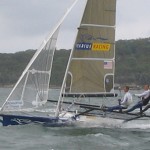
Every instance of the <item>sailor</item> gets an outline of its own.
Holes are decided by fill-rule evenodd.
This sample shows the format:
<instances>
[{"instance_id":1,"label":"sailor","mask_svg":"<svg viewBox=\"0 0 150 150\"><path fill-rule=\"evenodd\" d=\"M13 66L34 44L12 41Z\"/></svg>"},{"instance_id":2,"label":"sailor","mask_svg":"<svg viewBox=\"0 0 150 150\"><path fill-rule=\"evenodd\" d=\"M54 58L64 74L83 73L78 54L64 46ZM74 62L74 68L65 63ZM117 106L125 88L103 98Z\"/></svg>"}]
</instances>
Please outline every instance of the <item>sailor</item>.
<instances>
[{"instance_id":1,"label":"sailor","mask_svg":"<svg viewBox=\"0 0 150 150\"><path fill-rule=\"evenodd\" d=\"M136 96L140 98L140 101L134 105L134 106L129 109L123 112L130 112L138 108L140 108L140 112L142 112L142 106L146 106L148 103L150 99L150 94L149 85L144 85L144 92L140 94L134 94L134 96ZM147 110L146 107L145 109Z\"/></svg>"},{"instance_id":2,"label":"sailor","mask_svg":"<svg viewBox=\"0 0 150 150\"><path fill-rule=\"evenodd\" d=\"M112 112L114 110L120 110L118 111L122 112L122 109L127 109L128 107L132 102L132 96L129 91L129 87L127 86L125 86L124 89L125 94L123 98L118 100L119 101L119 105L110 107L105 107L103 110Z\"/></svg>"}]
</instances>

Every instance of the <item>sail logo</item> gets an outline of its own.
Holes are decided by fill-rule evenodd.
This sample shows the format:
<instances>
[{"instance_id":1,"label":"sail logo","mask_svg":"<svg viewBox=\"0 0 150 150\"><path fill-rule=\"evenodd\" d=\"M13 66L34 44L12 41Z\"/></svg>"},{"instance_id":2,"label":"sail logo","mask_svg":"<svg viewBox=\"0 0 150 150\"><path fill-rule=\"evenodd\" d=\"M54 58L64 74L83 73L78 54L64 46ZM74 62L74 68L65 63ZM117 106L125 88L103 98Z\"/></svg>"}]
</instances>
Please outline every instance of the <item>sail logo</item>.
<instances>
[{"instance_id":1,"label":"sail logo","mask_svg":"<svg viewBox=\"0 0 150 150\"><path fill-rule=\"evenodd\" d=\"M93 35L87 34L82 34L80 35L80 39L82 42L93 41L98 41L99 40L104 41L109 40L107 38L99 36L95 37Z\"/></svg>"},{"instance_id":2,"label":"sail logo","mask_svg":"<svg viewBox=\"0 0 150 150\"><path fill-rule=\"evenodd\" d=\"M77 43L75 47L77 51L78 50L85 50L100 51L109 51L110 49L110 44L106 43Z\"/></svg>"},{"instance_id":3,"label":"sail logo","mask_svg":"<svg viewBox=\"0 0 150 150\"><path fill-rule=\"evenodd\" d=\"M6 103L6 107L9 108L21 108L19 107L23 106L23 101L17 100L13 101L9 101Z\"/></svg>"},{"instance_id":4,"label":"sail logo","mask_svg":"<svg viewBox=\"0 0 150 150\"><path fill-rule=\"evenodd\" d=\"M92 46L92 51L109 51L110 49L110 44L106 43L93 43Z\"/></svg>"},{"instance_id":5,"label":"sail logo","mask_svg":"<svg viewBox=\"0 0 150 150\"><path fill-rule=\"evenodd\" d=\"M76 45L76 49L79 50L79 49L84 50L90 50L92 46L92 44L90 43L77 43Z\"/></svg>"}]
</instances>

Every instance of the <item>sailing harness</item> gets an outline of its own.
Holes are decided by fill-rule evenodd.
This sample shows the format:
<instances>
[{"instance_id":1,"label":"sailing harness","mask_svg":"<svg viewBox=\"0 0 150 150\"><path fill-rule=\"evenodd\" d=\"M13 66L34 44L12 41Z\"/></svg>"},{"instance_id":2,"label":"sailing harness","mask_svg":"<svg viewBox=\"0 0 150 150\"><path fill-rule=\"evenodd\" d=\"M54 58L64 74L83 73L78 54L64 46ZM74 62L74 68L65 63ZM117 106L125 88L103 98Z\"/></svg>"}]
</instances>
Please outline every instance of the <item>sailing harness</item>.
<instances>
[{"instance_id":1,"label":"sailing harness","mask_svg":"<svg viewBox=\"0 0 150 150\"><path fill-rule=\"evenodd\" d=\"M147 105L149 103L150 99L150 90L149 92L149 96L146 98L143 97L141 102L139 102L140 104L140 114L142 114L142 107Z\"/></svg>"},{"instance_id":2,"label":"sailing harness","mask_svg":"<svg viewBox=\"0 0 150 150\"><path fill-rule=\"evenodd\" d=\"M145 106L149 103L150 99L150 93L149 91L149 96L146 98L144 99L143 97L142 102L143 106Z\"/></svg>"}]
</instances>

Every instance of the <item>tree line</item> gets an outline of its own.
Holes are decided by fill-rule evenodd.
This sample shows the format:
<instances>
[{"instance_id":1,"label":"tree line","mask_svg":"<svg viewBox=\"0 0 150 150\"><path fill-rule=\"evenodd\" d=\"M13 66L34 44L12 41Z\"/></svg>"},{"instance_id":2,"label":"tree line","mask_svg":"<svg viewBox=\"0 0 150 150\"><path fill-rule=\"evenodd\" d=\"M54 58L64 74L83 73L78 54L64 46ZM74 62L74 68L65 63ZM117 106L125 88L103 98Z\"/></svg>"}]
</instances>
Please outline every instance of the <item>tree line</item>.
<instances>
[{"instance_id":1,"label":"tree line","mask_svg":"<svg viewBox=\"0 0 150 150\"><path fill-rule=\"evenodd\" d=\"M116 42L116 57L115 78L115 83L122 84L129 84L129 83L141 85L148 83L150 83L150 69L149 65L150 61L150 38L143 38L145 39L125 40L120 40ZM15 84L24 69L28 63L35 52L37 50L25 50L27 51L23 51L14 53L0 53L0 86ZM51 84L54 86L60 86L61 83L64 75L68 60L70 54L70 50L66 50L62 49L60 50L56 50L54 56L54 60L51 79Z\"/></svg>"}]
</instances>

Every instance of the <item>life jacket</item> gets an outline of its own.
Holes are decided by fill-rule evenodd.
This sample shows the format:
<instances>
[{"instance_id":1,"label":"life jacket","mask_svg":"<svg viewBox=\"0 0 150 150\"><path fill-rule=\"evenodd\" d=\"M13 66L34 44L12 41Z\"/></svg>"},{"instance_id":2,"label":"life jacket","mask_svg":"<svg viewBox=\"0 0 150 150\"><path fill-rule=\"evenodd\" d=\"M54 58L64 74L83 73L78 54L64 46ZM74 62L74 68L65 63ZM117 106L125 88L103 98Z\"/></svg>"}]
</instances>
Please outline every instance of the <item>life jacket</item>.
<instances>
[{"instance_id":1,"label":"life jacket","mask_svg":"<svg viewBox=\"0 0 150 150\"><path fill-rule=\"evenodd\" d=\"M143 104L143 106L147 105L150 100L150 94L147 98L142 100Z\"/></svg>"}]
</instances>

